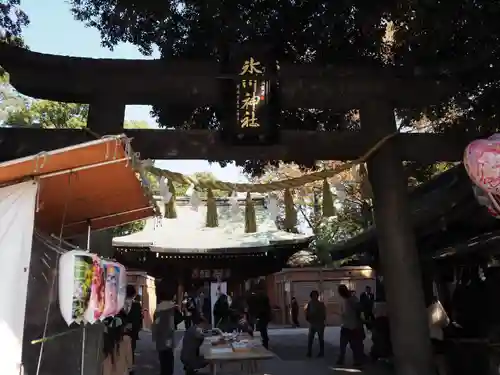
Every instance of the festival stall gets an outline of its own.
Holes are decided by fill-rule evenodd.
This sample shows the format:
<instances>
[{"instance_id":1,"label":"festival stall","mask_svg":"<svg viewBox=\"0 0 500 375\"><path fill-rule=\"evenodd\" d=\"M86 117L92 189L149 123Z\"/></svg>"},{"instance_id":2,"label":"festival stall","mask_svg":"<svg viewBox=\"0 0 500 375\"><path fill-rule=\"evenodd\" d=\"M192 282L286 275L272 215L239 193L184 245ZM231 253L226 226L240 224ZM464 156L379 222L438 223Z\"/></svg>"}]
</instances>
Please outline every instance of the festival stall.
<instances>
[{"instance_id":1,"label":"festival stall","mask_svg":"<svg viewBox=\"0 0 500 375\"><path fill-rule=\"evenodd\" d=\"M123 375L124 371L117 366L129 366L117 350L119 344L106 350L123 360L103 359L102 348L106 345L99 322L107 322L109 332L121 324L115 317L123 306L126 286L126 272L124 267L110 259L103 259L89 249L91 231L107 229L152 216L157 213L142 172L142 166L130 147L130 141L124 136L107 136L98 140L0 164L0 281L4 286L3 307L0 313L0 335L3 339L0 354L0 375L17 375L23 372L30 375L99 374L104 363L111 361L108 373Z\"/></svg>"}]
</instances>

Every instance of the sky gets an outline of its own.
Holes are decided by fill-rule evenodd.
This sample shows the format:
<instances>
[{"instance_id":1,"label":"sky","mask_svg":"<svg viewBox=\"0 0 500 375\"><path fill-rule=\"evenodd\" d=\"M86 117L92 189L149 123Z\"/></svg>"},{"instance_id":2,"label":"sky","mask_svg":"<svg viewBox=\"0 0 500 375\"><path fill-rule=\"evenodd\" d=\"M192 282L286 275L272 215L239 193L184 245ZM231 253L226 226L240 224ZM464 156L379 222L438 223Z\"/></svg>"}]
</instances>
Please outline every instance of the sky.
<instances>
[{"instance_id":1,"label":"sky","mask_svg":"<svg viewBox=\"0 0 500 375\"><path fill-rule=\"evenodd\" d=\"M134 45L126 44L120 44L112 51L101 46L99 32L95 29L85 27L83 23L75 21L65 0L52 0L48 1L34 0L21 0L21 6L30 18L30 24L23 32L24 40L32 51L61 55L97 58L138 59L151 59L159 56L143 56ZM212 172L218 179L226 181L233 182L245 180L240 168L232 164L223 169L217 163L211 164L203 160L163 160L156 163L158 167L186 174L192 174L196 172ZM155 121L150 115L150 106L126 106L125 120L138 120L147 121L150 126L156 128L158 127Z\"/></svg>"}]
</instances>

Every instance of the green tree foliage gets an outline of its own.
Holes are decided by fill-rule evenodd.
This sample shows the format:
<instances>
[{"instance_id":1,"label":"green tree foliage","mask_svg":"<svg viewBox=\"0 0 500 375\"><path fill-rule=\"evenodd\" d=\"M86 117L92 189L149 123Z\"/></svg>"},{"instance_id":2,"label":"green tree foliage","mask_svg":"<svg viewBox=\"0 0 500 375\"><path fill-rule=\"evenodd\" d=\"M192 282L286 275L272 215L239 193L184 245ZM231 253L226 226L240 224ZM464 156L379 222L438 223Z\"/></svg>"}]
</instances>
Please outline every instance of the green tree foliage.
<instances>
[{"instance_id":1,"label":"green tree foliage","mask_svg":"<svg viewBox=\"0 0 500 375\"><path fill-rule=\"evenodd\" d=\"M22 29L29 24L28 16L20 9L20 0L4 0L0 2L0 43L9 43L25 47L24 43L21 37ZM9 79L0 65L0 84L4 83Z\"/></svg>"},{"instance_id":2,"label":"green tree foliage","mask_svg":"<svg viewBox=\"0 0 500 375\"><path fill-rule=\"evenodd\" d=\"M0 41L10 40L21 36L22 29L29 24L29 20L27 15L21 10L20 6L21 0L3 0L0 4Z\"/></svg>"},{"instance_id":3,"label":"green tree foliage","mask_svg":"<svg viewBox=\"0 0 500 375\"><path fill-rule=\"evenodd\" d=\"M35 126L45 128L81 128L86 127L88 112L88 105L84 104L55 102L47 100L36 100L30 101L26 100L23 106L14 107L8 110L8 115L6 121L7 124L19 126Z\"/></svg>"},{"instance_id":4,"label":"green tree foliage","mask_svg":"<svg viewBox=\"0 0 500 375\"><path fill-rule=\"evenodd\" d=\"M127 129L146 129L150 128L150 127L147 121L139 120L129 120L124 122L124 128Z\"/></svg>"},{"instance_id":5,"label":"green tree foliage","mask_svg":"<svg viewBox=\"0 0 500 375\"><path fill-rule=\"evenodd\" d=\"M433 131L453 133L455 137L468 132L479 131L486 134L498 131L497 113L500 109L499 59L500 53L500 32L496 15L500 13L500 3L487 0L460 0L444 2L400 1L270 1L210 2L195 0L174 0L158 2L153 0L129 1L71 0L73 14L79 20L100 31L104 45L111 48L120 42L129 42L138 46L143 53L150 54L156 48L166 60L173 56L192 58L218 58L231 43L248 42L263 42L277 46L281 53L278 57L281 61L304 62L312 61L330 64L367 65L385 65L399 67L404 74L441 79L445 77L455 78L458 84L456 93L441 103L425 108L406 108L398 111L402 126L412 128L424 120ZM327 111L296 110L283 112L282 127L288 129L303 129L342 130L357 129L358 125L350 113L334 113ZM169 107L164 105L154 107L154 113L163 125L186 128L215 128L219 126L212 108ZM262 173L265 162L248 161L242 164L249 173Z\"/></svg>"},{"instance_id":6,"label":"green tree foliage","mask_svg":"<svg viewBox=\"0 0 500 375\"><path fill-rule=\"evenodd\" d=\"M56 102L47 100L33 100L26 98L12 90L8 85L5 85L6 90L8 89L12 98L16 100L13 104L3 109L6 113L5 124L15 126L26 126L30 127L35 126L45 128L72 128L76 129L86 127L87 123L89 106L85 104ZM124 122L124 128L133 129L146 129L150 127L146 121L134 120Z\"/></svg>"},{"instance_id":7,"label":"green tree foliage","mask_svg":"<svg viewBox=\"0 0 500 375\"><path fill-rule=\"evenodd\" d=\"M157 48L165 59L175 56L190 58L220 58L222 52L231 44L245 41L270 43L281 47L280 61L299 61L320 60L331 63L347 62L352 63L377 61L377 53L380 48L385 27L377 22L383 9L376 3L368 2L370 10L379 17L374 17L366 11L367 7L355 8L350 3L327 1L273 2L269 1L259 2L250 1L236 2L225 1L217 3L205 2L197 0L165 1L160 3L153 1L121 1L71 0L72 9L76 18L89 26L97 28L101 33L103 44L111 48L120 42L127 41L137 45L143 53L148 54ZM317 129L336 130L356 129L357 125L349 114L326 111L295 110L282 112L282 128L313 130ZM162 126L190 129L217 129L219 125L214 108L195 108L163 105L154 107L153 112ZM249 174L261 173L267 162L255 161L239 162Z\"/></svg>"},{"instance_id":8,"label":"green tree foliage","mask_svg":"<svg viewBox=\"0 0 500 375\"><path fill-rule=\"evenodd\" d=\"M131 223L116 227L112 229L113 236L115 237L120 236L124 236L135 233L144 229L145 224L145 220L140 220Z\"/></svg>"},{"instance_id":9,"label":"green tree foliage","mask_svg":"<svg viewBox=\"0 0 500 375\"><path fill-rule=\"evenodd\" d=\"M330 251L333 243L346 240L361 231L366 224L362 209L364 202L359 193L359 184L351 183L353 179L350 171L346 171L334 179L330 179L331 188L342 186L346 196L341 200L335 197L336 214L329 218L323 218L321 210L322 202L322 181L315 182L294 190L294 201L298 222L304 224L295 229L299 231L306 228L308 232L312 232L316 236L311 244L309 251L299 253L290 261L294 265L332 265ZM267 166L264 174L259 177L249 177L256 183L262 183L298 177L311 172L302 170L298 165L281 163L278 167ZM333 168L339 163L335 162L321 162L319 166L323 168ZM283 192L276 192L279 204L283 209L284 205ZM278 228L283 221L284 211L282 209L277 221Z\"/></svg>"}]
</instances>

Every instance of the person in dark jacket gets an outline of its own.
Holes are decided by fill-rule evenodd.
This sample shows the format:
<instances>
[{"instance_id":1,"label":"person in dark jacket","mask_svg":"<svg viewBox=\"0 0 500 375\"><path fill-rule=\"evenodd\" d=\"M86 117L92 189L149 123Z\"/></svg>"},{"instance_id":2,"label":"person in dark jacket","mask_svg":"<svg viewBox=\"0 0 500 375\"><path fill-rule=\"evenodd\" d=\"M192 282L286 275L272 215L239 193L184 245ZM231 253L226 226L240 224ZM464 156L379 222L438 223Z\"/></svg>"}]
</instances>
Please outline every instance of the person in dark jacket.
<instances>
[{"instance_id":1,"label":"person in dark jacket","mask_svg":"<svg viewBox=\"0 0 500 375\"><path fill-rule=\"evenodd\" d=\"M186 375L192 375L196 374L196 371L207 366L208 362L204 358L200 352L200 348L204 340L203 329L206 328L206 321L197 315L193 316L193 325L187 329L183 337L181 353L180 357L185 369Z\"/></svg>"},{"instance_id":2,"label":"person in dark jacket","mask_svg":"<svg viewBox=\"0 0 500 375\"><path fill-rule=\"evenodd\" d=\"M315 290L310 293L310 300L307 305L305 311L306 319L309 323L308 343L307 354L308 358L312 356L312 347L315 336L318 335L320 349L318 357L324 357L324 335L326 316L326 308L324 303L319 300L319 293Z\"/></svg>"},{"instance_id":3,"label":"person in dark jacket","mask_svg":"<svg viewBox=\"0 0 500 375\"><path fill-rule=\"evenodd\" d=\"M366 286L365 290L360 296L360 304L361 310L363 314L365 323L367 326L367 328L370 328L372 323L375 318L373 311L374 307L374 303L375 299L370 286Z\"/></svg>"},{"instance_id":4,"label":"person in dark jacket","mask_svg":"<svg viewBox=\"0 0 500 375\"><path fill-rule=\"evenodd\" d=\"M231 317L230 314L230 308L227 296L226 294L221 294L217 300L214 306L213 313L214 318L213 327L223 327L227 325Z\"/></svg>"},{"instance_id":5,"label":"person in dark jacket","mask_svg":"<svg viewBox=\"0 0 500 375\"><path fill-rule=\"evenodd\" d=\"M175 339L175 313L176 307L171 298L165 298L157 294L157 296L160 302L158 305L154 314L154 319L152 327L152 338L155 343L160 365L160 375L173 375L174 367L174 350L176 346Z\"/></svg>"},{"instance_id":6,"label":"person in dark jacket","mask_svg":"<svg viewBox=\"0 0 500 375\"><path fill-rule=\"evenodd\" d=\"M256 330L260 332L262 341L262 345L267 349L269 348L268 326L270 322L272 317L272 313L269 298L261 287L256 293L252 295L249 304L250 315L254 317L256 321Z\"/></svg>"},{"instance_id":7,"label":"person in dark jacket","mask_svg":"<svg viewBox=\"0 0 500 375\"><path fill-rule=\"evenodd\" d=\"M202 307L202 314L204 319L206 320L207 324L212 324L212 316L211 299L209 294L208 294L204 296L204 301Z\"/></svg>"},{"instance_id":8,"label":"person in dark jacket","mask_svg":"<svg viewBox=\"0 0 500 375\"><path fill-rule=\"evenodd\" d=\"M125 325L124 334L130 336L131 340L132 347L133 363L135 363L135 355L137 340L139 340L139 334L142 328L143 320L143 316L141 304L135 299L137 295L136 288L132 285L128 285L126 292L126 299L123 316L125 321ZM132 370L131 375L134 373Z\"/></svg>"},{"instance_id":9,"label":"person in dark jacket","mask_svg":"<svg viewBox=\"0 0 500 375\"><path fill-rule=\"evenodd\" d=\"M197 314L197 309L196 302L195 298L191 295L187 293L185 293L184 298L182 302L184 319L185 327L187 329L191 326L192 322L193 316Z\"/></svg>"},{"instance_id":10,"label":"person in dark jacket","mask_svg":"<svg viewBox=\"0 0 500 375\"><path fill-rule=\"evenodd\" d=\"M295 297L292 297L291 302L291 315L293 326L296 328L300 327L299 320L298 322L299 307L298 303Z\"/></svg>"}]
</instances>

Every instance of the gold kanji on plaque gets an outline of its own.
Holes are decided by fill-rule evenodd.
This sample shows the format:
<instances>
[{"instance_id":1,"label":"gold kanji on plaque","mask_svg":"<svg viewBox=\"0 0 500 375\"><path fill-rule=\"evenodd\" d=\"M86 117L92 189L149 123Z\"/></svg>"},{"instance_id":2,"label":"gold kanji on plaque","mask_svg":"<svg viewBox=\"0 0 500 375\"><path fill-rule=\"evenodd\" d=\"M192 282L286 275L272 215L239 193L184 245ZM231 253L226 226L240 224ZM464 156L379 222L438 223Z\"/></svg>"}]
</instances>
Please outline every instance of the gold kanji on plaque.
<instances>
[{"instance_id":1,"label":"gold kanji on plaque","mask_svg":"<svg viewBox=\"0 0 500 375\"><path fill-rule=\"evenodd\" d=\"M257 114L257 109L264 97L266 84L265 81L259 82L261 81L255 79L249 80L243 79L237 87L237 120L241 128L258 128L261 126ZM240 76L255 75L263 75L264 69L261 62L251 57L247 60L245 60L240 72Z\"/></svg>"},{"instance_id":2,"label":"gold kanji on plaque","mask_svg":"<svg viewBox=\"0 0 500 375\"><path fill-rule=\"evenodd\" d=\"M241 70L240 75L246 75L263 74L261 63L253 58L254 57L250 57L250 59L245 61Z\"/></svg>"}]
</instances>

